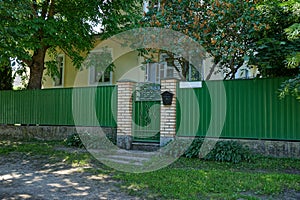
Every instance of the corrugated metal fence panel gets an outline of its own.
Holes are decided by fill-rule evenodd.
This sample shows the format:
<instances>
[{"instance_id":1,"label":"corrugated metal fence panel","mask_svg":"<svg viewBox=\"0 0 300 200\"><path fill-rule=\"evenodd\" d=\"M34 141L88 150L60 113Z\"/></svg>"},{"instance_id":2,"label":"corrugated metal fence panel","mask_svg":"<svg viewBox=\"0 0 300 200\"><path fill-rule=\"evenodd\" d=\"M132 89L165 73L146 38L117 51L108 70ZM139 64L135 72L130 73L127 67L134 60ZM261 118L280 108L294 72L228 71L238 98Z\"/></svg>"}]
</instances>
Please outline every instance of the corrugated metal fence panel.
<instances>
[{"instance_id":1,"label":"corrugated metal fence panel","mask_svg":"<svg viewBox=\"0 0 300 200\"><path fill-rule=\"evenodd\" d=\"M57 89L54 89L36 90L37 94L35 98L39 100L36 104L36 109L38 109L39 110L37 115L39 120L38 119L39 124L46 125L72 125L74 124L73 120L72 111L72 89L70 88L61 88Z\"/></svg>"},{"instance_id":2,"label":"corrugated metal fence panel","mask_svg":"<svg viewBox=\"0 0 300 200\"><path fill-rule=\"evenodd\" d=\"M73 105L73 114L75 118L74 119L76 125L87 126L96 126L97 122L95 114L95 101L97 88L77 88L73 90L73 95L72 100L75 105L74 107Z\"/></svg>"},{"instance_id":3,"label":"corrugated metal fence panel","mask_svg":"<svg viewBox=\"0 0 300 200\"><path fill-rule=\"evenodd\" d=\"M14 115L13 104L11 102L12 97L11 99L12 92L8 91L2 91L0 97L0 121L6 124L13 120L11 120Z\"/></svg>"},{"instance_id":4,"label":"corrugated metal fence panel","mask_svg":"<svg viewBox=\"0 0 300 200\"><path fill-rule=\"evenodd\" d=\"M0 124L29 124L52 125L74 125L73 115L73 107L72 102L73 94L78 98L76 101L78 107L74 107L79 109L80 119L76 125L85 126L109 126L116 127L116 112L117 108L116 86L100 86L98 87L76 88L43 89L45 90L3 91L0 92ZM91 108L91 102L95 103L93 108ZM96 117L92 118L92 114L96 115Z\"/></svg>"},{"instance_id":5,"label":"corrugated metal fence panel","mask_svg":"<svg viewBox=\"0 0 300 200\"><path fill-rule=\"evenodd\" d=\"M196 136L194 134L205 133L208 128L210 121L211 110L210 107L210 98L208 90L206 85L204 84L202 90L194 89L177 89L177 99L176 103L177 107L176 119L177 129L177 134L181 136Z\"/></svg>"},{"instance_id":6,"label":"corrugated metal fence panel","mask_svg":"<svg viewBox=\"0 0 300 200\"><path fill-rule=\"evenodd\" d=\"M206 136L211 121L212 130L218 131L221 120L221 116L214 115L214 119L212 119L212 113L222 109L221 106L226 106L226 116L224 125L221 136L227 138L244 138L267 139L300 140L300 103L292 97L288 97L283 100L278 99L278 88L284 79L257 79L253 80L212 81L203 84L203 88L195 89L178 89L178 102L177 123L178 135L183 136L193 136L194 131L189 131L189 127L194 127L198 124L197 136ZM222 85L223 83L226 90L226 105L223 100L217 93L221 92ZM215 94L210 95L207 85L209 84L212 89L210 92ZM193 116L197 111L199 116ZM196 96L197 101L191 96ZM213 102L211 96L215 97ZM199 118L199 121L192 120Z\"/></svg>"},{"instance_id":7,"label":"corrugated metal fence panel","mask_svg":"<svg viewBox=\"0 0 300 200\"><path fill-rule=\"evenodd\" d=\"M35 91L1 91L0 96L0 117L1 123L10 124L18 124L23 122L29 124L29 122L31 122L35 123L36 121L35 117L36 113L32 108L35 104ZM27 116L26 118L23 116Z\"/></svg>"},{"instance_id":8,"label":"corrugated metal fence panel","mask_svg":"<svg viewBox=\"0 0 300 200\"><path fill-rule=\"evenodd\" d=\"M111 126L115 127L117 126L116 122L117 118L117 87L115 86L105 86L101 87L98 87L96 93L96 98L95 102L96 102L95 106L97 117L101 126Z\"/></svg>"}]
</instances>

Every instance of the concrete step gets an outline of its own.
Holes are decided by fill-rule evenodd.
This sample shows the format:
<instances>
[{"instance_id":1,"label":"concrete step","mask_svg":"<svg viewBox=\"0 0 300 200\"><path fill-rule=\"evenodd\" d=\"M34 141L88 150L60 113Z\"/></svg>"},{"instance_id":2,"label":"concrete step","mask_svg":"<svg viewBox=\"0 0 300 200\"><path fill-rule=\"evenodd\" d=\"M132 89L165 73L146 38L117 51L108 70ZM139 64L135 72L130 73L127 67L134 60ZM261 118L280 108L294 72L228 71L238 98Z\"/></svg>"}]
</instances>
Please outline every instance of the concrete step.
<instances>
[{"instance_id":1,"label":"concrete step","mask_svg":"<svg viewBox=\"0 0 300 200\"><path fill-rule=\"evenodd\" d=\"M159 143L155 143L139 142L133 142L132 145L132 150L148 151L150 152L152 151L156 151L160 148L160 144Z\"/></svg>"},{"instance_id":2,"label":"concrete step","mask_svg":"<svg viewBox=\"0 0 300 200\"><path fill-rule=\"evenodd\" d=\"M116 163L123 164L128 164L136 166L142 166L151 159L151 157L155 155L155 152L151 152L135 150L123 150L121 149L117 151L110 155L106 155L106 156L99 159L101 162L101 160L105 161L109 161L118 164Z\"/></svg>"}]
</instances>

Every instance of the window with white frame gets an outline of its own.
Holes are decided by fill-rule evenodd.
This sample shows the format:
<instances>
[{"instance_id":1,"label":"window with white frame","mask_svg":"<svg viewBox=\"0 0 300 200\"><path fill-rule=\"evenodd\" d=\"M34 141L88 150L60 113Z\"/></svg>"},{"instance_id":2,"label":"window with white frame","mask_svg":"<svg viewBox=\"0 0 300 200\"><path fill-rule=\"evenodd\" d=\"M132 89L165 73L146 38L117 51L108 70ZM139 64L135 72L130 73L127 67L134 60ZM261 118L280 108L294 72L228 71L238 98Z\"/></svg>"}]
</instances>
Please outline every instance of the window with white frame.
<instances>
[{"instance_id":1,"label":"window with white frame","mask_svg":"<svg viewBox=\"0 0 300 200\"><path fill-rule=\"evenodd\" d=\"M65 56L61 54L59 55L58 55L56 59L57 63L57 66L58 74L54 76L54 86L63 86L64 76L65 60Z\"/></svg>"},{"instance_id":2,"label":"window with white frame","mask_svg":"<svg viewBox=\"0 0 300 200\"><path fill-rule=\"evenodd\" d=\"M87 60L88 65L89 69L89 83L90 85L107 84L112 84L113 71L112 66L112 54L111 49L105 49L107 50L96 51L92 51L89 56Z\"/></svg>"},{"instance_id":3,"label":"window with white frame","mask_svg":"<svg viewBox=\"0 0 300 200\"><path fill-rule=\"evenodd\" d=\"M168 66L166 62L161 62L159 63L147 63L145 69L145 73L146 77L145 78L147 82L158 83L160 83L160 80L164 78L170 78L174 77L174 68L170 66Z\"/></svg>"},{"instance_id":4,"label":"window with white frame","mask_svg":"<svg viewBox=\"0 0 300 200\"><path fill-rule=\"evenodd\" d=\"M146 70L146 78L145 78L147 82L158 83L160 83L161 78L176 78L180 79L183 77L178 73L182 73L182 68L178 61L179 60L169 60L169 58L167 54L162 54L160 57L160 62L158 63L147 63L145 68ZM203 66L200 66L196 69L194 66L190 65L186 74L186 77L184 77L186 81L197 81L202 80L201 74L201 70L199 69ZM175 69L174 64L179 71L179 72Z\"/></svg>"},{"instance_id":5,"label":"window with white frame","mask_svg":"<svg viewBox=\"0 0 300 200\"><path fill-rule=\"evenodd\" d=\"M112 84L112 78L113 72L108 69L108 68L104 70L98 67L91 67L90 70L90 82L88 82L92 85L97 84Z\"/></svg>"}]
</instances>

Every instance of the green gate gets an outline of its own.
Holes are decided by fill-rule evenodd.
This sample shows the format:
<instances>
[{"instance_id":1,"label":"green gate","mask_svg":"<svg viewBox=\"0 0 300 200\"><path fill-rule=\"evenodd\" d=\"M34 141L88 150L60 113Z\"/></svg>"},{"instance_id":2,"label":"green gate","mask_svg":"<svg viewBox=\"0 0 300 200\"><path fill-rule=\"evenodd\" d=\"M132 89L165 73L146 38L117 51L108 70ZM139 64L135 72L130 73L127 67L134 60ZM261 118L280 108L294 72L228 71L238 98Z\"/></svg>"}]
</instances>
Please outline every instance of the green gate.
<instances>
[{"instance_id":1,"label":"green gate","mask_svg":"<svg viewBox=\"0 0 300 200\"><path fill-rule=\"evenodd\" d=\"M144 83L139 83L137 87L133 96L133 141L138 142L159 142L160 140L160 85L156 84Z\"/></svg>"}]
</instances>

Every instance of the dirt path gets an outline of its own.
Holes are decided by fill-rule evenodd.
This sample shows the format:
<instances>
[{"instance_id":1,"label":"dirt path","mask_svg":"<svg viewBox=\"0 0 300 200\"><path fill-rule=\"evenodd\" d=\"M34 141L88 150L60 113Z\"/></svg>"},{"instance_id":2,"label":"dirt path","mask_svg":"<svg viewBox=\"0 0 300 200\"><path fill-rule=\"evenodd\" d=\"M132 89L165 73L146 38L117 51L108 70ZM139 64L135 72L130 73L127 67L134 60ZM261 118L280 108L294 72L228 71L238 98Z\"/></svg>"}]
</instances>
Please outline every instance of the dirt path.
<instances>
[{"instance_id":1,"label":"dirt path","mask_svg":"<svg viewBox=\"0 0 300 200\"><path fill-rule=\"evenodd\" d=\"M115 186L116 182L111 179L108 175L98 176L93 175L89 172L85 172L80 168L73 167L63 162L57 162L50 164L48 158L44 156L32 156L20 153L12 153L5 156L0 156L0 199L62 199L66 200L87 199L123 199L135 200L140 198L129 196L122 192Z\"/></svg>"}]
</instances>

